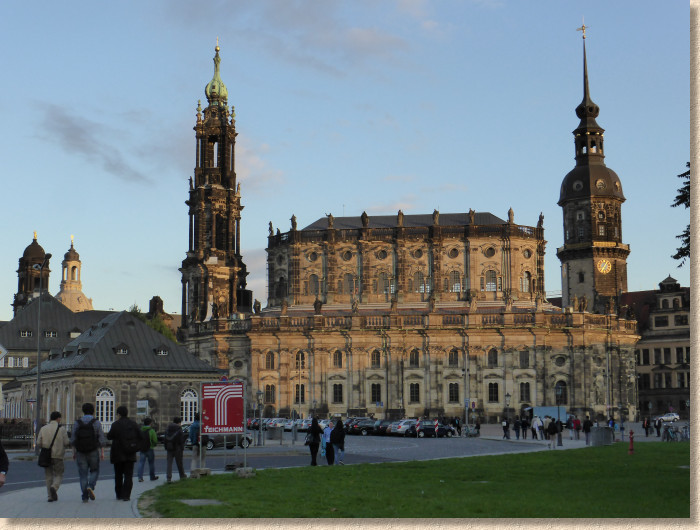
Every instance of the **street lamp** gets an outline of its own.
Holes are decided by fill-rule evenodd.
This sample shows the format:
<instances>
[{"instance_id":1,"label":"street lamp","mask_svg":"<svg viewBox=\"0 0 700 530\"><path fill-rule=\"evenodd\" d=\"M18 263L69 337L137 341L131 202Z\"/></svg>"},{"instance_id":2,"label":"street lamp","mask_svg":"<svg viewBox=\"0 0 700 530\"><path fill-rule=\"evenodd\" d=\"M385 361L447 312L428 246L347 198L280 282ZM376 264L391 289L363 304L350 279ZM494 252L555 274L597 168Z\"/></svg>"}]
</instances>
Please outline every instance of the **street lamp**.
<instances>
[{"instance_id":1,"label":"street lamp","mask_svg":"<svg viewBox=\"0 0 700 530\"><path fill-rule=\"evenodd\" d=\"M262 445L263 441L262 431L263 429L262 418L263 398L264 394L262 390L258 390L256 393L257 400L259 412L258 446Z\"/></svg>"},{"instance_id":2,"label":"street lamp","mask_svg":"<svg viewBox=\"0 0 700 530\"><path fill-rule=\"evenodd\" d=\"M39 271L39 292L38 303L37 330L37 380L36 403L36 419L35 434L37 437L41 426L41 411L42 407L41 392L41 365L40 367L41 359L40 341L41 333L41 299L43 287L43 271L53 254L47 253L41 265L37 264L32 265L34 269Z\"/></svg>"},{"instance_id":3,"label":"street lamp","mask_svg":"<svg viewBox=\"0 0 700 530\"><path fill-rule=\"evenodd\" d=\"M312 418L315 417L316 413L317 400L314 399L312 402L313 403Z\"/></svg>"},{"instance_id":4,"label":"street lamp","mask_svg":"<svg viewBox=\"0 0 700 530\"><path fill-rule=\"evenodd\" d=\"M557 446L562 446L562 434L560 428L561 424L560 419L560 408L561 400L563 389L562 385L556 385L555 390L556 395L557 411Z\"/></svg>"},{"instance_id":5,"label":"street lamp","mask_svg":"<svg viewBox=\"0 0 700 530\"><path fill-rule=\"evenodd\" d=\"M506 407L505 411L506 421L508 421L508 415L509 417L508 411L510 403L511 397L510 393L506 393L505 398L505 403Z\"/></svg>"}]
</instances>

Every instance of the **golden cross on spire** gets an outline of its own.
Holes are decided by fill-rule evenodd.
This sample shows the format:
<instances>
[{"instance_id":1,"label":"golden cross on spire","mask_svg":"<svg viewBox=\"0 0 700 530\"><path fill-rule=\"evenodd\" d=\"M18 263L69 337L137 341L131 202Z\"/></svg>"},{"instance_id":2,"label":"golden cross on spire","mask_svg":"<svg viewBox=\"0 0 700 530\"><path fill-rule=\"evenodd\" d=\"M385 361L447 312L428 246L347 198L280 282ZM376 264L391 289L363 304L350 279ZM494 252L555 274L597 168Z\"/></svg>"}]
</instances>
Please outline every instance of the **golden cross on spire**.
<instances>
[{"instance_id":1,"label":"golden cross on spire","mask_svg":"<svg viewBox=\"0 0 700 530\"><path fill-rule=\"evenodd\" d=\"M219 38L217 35L216 40L216 48L215 48L217 52L220 50L219 45Z\"/></svg>"},{"instance_id":2,"label":"golden cross on spire","mask_svg":"<svg viewBox=\"0 0 700 530\"><path fill-rule=\"evenodd\" d=\"M579 28L577 28L577 31L582 31L582 37L585 41L586 35L586 29L589 27L584 24L582 18L582 26Z\"/></svg>"},{"instance_id":3,"label":"golden cross on spire","mask_svg":"<svg viewBox=\"0 0 700 530\"><path fill-rule=\"evenodd\" d=\"M34 238L36 241L37 237L37 233L38 232L34 231Z\"/></svg>"}]
</instances>

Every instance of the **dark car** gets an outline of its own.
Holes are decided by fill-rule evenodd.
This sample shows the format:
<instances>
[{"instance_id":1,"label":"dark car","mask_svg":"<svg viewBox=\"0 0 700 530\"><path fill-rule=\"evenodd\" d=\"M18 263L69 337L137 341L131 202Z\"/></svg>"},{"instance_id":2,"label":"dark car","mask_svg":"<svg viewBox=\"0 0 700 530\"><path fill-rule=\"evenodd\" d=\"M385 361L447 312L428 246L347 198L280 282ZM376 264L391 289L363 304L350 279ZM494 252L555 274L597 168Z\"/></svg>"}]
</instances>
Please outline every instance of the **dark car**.
<instances>
[{"instance_id":1,"label":"dark car","mask_svg":"<svg viewBox=\"0 0 700 530\"><path fill-rule=\"evenodd\" d=\"M377 420L375 423L373 433L375 435L386 435L387 427L393 422L390 420Z\"/></svg>"},{"instance_id":2,"label":"dark car","mask_svg":"<svg viewBox=\"0 0 700 530\"><path fill-rule=\"evenodd\" d=\"M364 419L362 420L356 421L350 424L348 431L348 434L359 434L365 436L369 434L373 433L376 421L371 419Z\"/></svg>"},{"instance_id":3,"label":"dark car","mask_svg":"<svg viewBox=\"0 0 700 530\"><path fill-rule=\"evenodd\" d=\"M454 433L452 427L438 423L437 432L436 431L434 421L422 421L407 428L405 436L411 436L420 438L429 437L452 437Z\"/></svg>"}]
</instances>

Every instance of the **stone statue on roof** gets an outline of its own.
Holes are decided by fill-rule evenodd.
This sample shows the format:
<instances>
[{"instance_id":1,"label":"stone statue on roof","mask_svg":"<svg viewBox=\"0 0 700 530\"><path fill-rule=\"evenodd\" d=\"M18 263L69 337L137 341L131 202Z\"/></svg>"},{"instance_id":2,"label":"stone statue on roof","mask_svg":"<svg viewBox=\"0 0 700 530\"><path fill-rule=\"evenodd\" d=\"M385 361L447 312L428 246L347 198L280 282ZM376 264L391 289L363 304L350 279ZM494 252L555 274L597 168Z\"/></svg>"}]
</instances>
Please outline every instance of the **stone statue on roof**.
<instances>
[{"instance_id":1,"label":"stone statue on roof","mask_svg":"<svg viewBox=\"0 0 700 530\"><path fill-rule=\"evenodd\" d=\"M366 212L367 211L363 211L361 218L362 226L364 227L368 227L369 223L369 218Z\"/></svg>"},{"instance_id":2,"label":"stone statue on roof","mask_svg":"<svg viewBox=\"0 0 700 530\"><path fill-rule=\"evenodd\" d=\"M468 215L469 215L469 223L473 225L475 224L475 212L474 210L470 208Z\"/></svg>"},{"instance_id":3,"label":"stone statue on roof","mask_svg":"<svg viewBox=\"0 0 700 530\"><path fill-rule=\"evenodd\" d=\"M404 215L402 211L403 210L399 210L397 216L397 226L402 227L403 227L404 223Z\"/></svg>"},{"instance_id":4,"label":"stone statue on roof","mask_svg":"<svg viewBox=\"0 0 700 530\"><path fill-rule=\"evenodd\" d=\"M439 223L439 211L435 209L432 215L433 225L438 225Z\"/></svg>"},{"instance_id":5,"label":"stone statue on roof","mask_svg":"<svg viewBox=\"0 0 700 530\"><path fill-rule=\"evenodd\" d=\"M514 220L514 212L511 206L508 211L508 222L509 224L513 224Z\"/></svg>"},{"instance_id":6,"label":"stone statue on roof","mask_svg":"<svg viewBox=\"0 0 700 530\"><path fill-rule=\"evenodd\" d=\"M334 228L334 218L332 214L327 214L328 222L328 228L330 229Z\"/></svg>"},{"instance_id":7,"label":"stone statue on roof","mask_svg":"<svg viewBox=\"0 0 700 530\"><path fill-rule=\"evenodd\" d=\"M273 236L274 232L273 229L273 225L271 221L269 223L269 236Z\"/></svg>"},{"instance_id":8,"label":"stone statue on roof","mask_svg":"<svg viewBox=\"0 0 700 530\"><path fill-rule=\"evenodd\" d=\"M293 214L290 220L291 222L291 229L293 230L297 230L297 219L295 215Z\"/></svg>"}]
</instances>

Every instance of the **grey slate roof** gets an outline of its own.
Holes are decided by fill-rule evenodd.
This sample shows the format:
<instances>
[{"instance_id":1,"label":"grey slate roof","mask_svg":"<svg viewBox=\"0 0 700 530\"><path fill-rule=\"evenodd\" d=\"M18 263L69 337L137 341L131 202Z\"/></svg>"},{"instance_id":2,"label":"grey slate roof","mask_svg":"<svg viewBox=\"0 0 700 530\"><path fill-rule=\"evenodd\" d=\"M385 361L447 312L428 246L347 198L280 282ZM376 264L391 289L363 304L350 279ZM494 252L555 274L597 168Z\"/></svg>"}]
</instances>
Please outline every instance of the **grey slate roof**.
<instances>
[{"instance_id":1,"label":"grey slate roof","mask_svg":"<svg viewBox=\"0 0 700 530\"><path fill-rule=\"evenodd\" d=\"M42 333L41 342L41 347L43 351L50 348L62 348L71 341L71 332L81 333L113 311L97 311L73 312L54 297L48 293L43 293L41 297L41 329ZM36 350L37 344L37 316L39 304L37 297L20 310L13 319L0 328L0 344L8 351L17 351ZM53 331L57 332L57 337L53 338L43 336L45 331ZM20 337L20 331L32 331L31 337Z\"/></svg>"},{"instance_id":2,"label":"grey slate roof","mask_svg":"<svg viewBox=\"0 0 700 530\"><path fill-rule=\"evenodd\" d=\"M110 314L66 345L62 352L41 363L42 373L66 370L115 371L128 372L182 372L194 374L210 374L218 379L219 372L216 368L190 354L186 348L171 341L128 312L124 311ZM157 355L155 351L162 348L168 351L167 355ZM120 348L125 348L128 353L115 353ZM35 367L23 375L36 373Z\"/></svg>"},{"instance_id":3,"label":"grey slate roof","mask_svg":"<svg viewBox=\"0 0 700 530\"><path fill-rule=\"evenodd\" d=\"M469 213L439 213L439 226L462 226L469 225ZM414 215L404 215L403 226L408 228L415 227L428 227L433 226L433 214L416 214ZM397 226L397 215L391 215L369 216L368 228L393 228ZM362 221L360 216L354 217L334 217L334 229L362 229ZM507 222L488 212L476 212L474 225L501 225ZM328 217L322 217L301 230L324 230L328 228Z\"/></svg>"}]
</instances>

